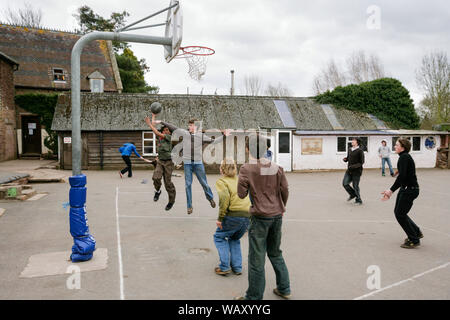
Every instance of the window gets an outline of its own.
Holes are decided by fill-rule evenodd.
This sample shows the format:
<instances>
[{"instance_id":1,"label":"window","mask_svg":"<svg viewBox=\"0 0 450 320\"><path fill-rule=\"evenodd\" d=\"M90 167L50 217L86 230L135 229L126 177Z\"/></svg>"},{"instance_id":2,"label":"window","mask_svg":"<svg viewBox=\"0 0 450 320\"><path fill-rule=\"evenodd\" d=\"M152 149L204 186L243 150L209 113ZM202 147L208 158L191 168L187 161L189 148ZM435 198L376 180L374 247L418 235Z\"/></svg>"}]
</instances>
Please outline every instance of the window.
<instances>
[{"instance_id":1,"label":"window","mask_svg":"<svg viewBox=\"0 0 450 320\"><path fill-rule=\"evenodd\" d=\"M66 81L65 78L64 70L59 68L53 68L53 81Z\"/></svg>"},{"instance_id":2,"label":"window","mask_svg":"<svg viewBox=\"0 0 450 320\"><path fill-rule=\"evenodd\" d=\"M91 92L100 92L98 93L104 92L104 80L102 79L90 79L90 86Z\"/></svg>"},{"instance_id":3,"label":"window","mask_svg":"<svg viewBox=\"0 0 450 320\"><path fill-rule=\"evenodd\" d=\"M419 136L410 137L412 136L406 136L408 137L401 137L408 139L411 143L411 151L421 151L421 137ZM392 137L392 151L395 151L395 144L400 137Z\"/></svg>"},{"instance_id":4,"label":"window","mask_svg":"<svg viewBox=\"0 0 450 320\"><path fill-rule=\"evenodd\" d=\"M392 151L396 152L395 151L395 145L397 141L399 138L400 137L392 137Z\"/></svg>"},{"instance_id":5,"label":"window","mask_svg":"<svg viewBox=\"0 0 450 320\"><path fill-rule=\"evenodd\" d=\"M354 137L337 137L337 152L342 153L343 153L352 148L351 142ZM368 137L357 137L362 140L361 141L361 146L360 146L363 151L368 152Z\"/></svg>"},{"instance_id":6,"label":"window","mask_svg":"<svg viewBox=\"0 0 450 320\"><path fill-rule=\"evenodd\" d=\"M421 138L420 136L418 137L412 137L412 151L420 151L421 149Z\"/></svg>"},{"instance_id":7,"label":"window","mask_svg":"<svg viewBox=\"0 0 450 320\"><path fill-rule=\"evenodd\" d=\"M142 151L143 149L143 155L148 155L146 156L152 155L156 155L156 141L155 136L153 132L143 132L143 146Z\"/></svg>"},{"instance_id":8,"label":"window","mask_svg":"<svg viewBox=\"0 0 450 320\"><path fill-rule=\"evenodd\" d=\"M337 149L338 147L337 151L340 152L346 152L347 150L346 146L346 142L347 138L345 137L338 137L337 140Z\"/></svg>"},{"instance_id":9,"label":"window","mask_svg":"<svg viewBox=\"0 0 450 320\"><path fill-rule=\"evenodd\" d=\"M290 153L290 133L286 132L280 132L279 135L279 153Z\"/></svg>"}]
</instances>

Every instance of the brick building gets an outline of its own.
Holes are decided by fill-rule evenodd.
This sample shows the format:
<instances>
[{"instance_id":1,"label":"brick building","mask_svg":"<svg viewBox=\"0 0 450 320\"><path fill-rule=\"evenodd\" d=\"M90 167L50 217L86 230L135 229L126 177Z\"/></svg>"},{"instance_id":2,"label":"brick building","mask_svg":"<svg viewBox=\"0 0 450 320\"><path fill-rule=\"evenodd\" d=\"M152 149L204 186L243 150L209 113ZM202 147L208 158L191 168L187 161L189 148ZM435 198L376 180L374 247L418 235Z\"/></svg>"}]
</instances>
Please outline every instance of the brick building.
<instances>
[{"instance_id":1,"label":"brick building","mask_svg":"<svg viewBox=\"0 0 450 320\"><path fill-rule=\"evenodd\" d=\"M16 95L27 93L54 93L70 91L71 85L70 81L71 69L71 51L74 45L81 35L67 32L43 29L36 29L18 26L0 24L0 51L12 58L20 64L20 69L14 73L14 86ZM81 92L122 92L122 84L111 41L98 40L90 43L85 47L81 56ZM41 126L38 116L16 106L16 136L18 153L20 157L37 157L48 152L43 142L47 134L45 128Z\"/></svg>"},{"instance_id":2,"label":"brick building","mask_svg":"<svg viewBox=\"0 0 450 320\"><path fill-rule=\"evenodd\" d=\"M17 155L16 128L16 119L14 101L14 94L13 73L17 70L19 65L15 60L1 52L0 53L0 161L15 159Z\"/></svg>"}]
</instances>

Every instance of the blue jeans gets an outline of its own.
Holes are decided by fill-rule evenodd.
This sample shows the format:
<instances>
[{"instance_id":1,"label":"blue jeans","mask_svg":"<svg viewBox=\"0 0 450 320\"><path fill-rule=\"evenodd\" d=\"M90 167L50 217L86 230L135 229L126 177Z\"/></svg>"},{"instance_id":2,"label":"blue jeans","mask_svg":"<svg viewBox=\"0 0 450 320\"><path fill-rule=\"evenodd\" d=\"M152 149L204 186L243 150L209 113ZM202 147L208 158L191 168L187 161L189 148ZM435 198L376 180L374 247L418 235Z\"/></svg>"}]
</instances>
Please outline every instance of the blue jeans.
<instances>
[{"instance_id":1,"label":"blue jeans","mask_svg":"<svg viewBox=\"0 0 450 320\"><path fill-rule=\"evenodd\" d=\"M392 167L392 166L390 158L382 158L382 173L384 176L385 172L385 163L387 162L390 172L391 176L394 173Z\"/></svg>"},{"instance_id":2,"label":"blue jeans","mask_svg":"<svg viewBox=\"0 0 450 320\"><path fill-rule=\"evenodd\" d=\"M203 163L197 163L184 163L185 183L186 194L187 200L187 208L192 208L192 190L193 172L196 175L199 182L203 188L205 195L208 200L213 200L213 194L207 182L206 174L205 169Z\"/></svg>"},{"instance_id":3,"label":"blue jeans","mask_svg":"<svg viewBox=\"0 0 450 320\"><path fill-rule=\"evenodd\" d=\"M232 217L226 216L222 222L222 229L217 228L214 237L214 242L219 254L220 263L219 268L223 271L227 271L231 269L236 272L242 272L242 256L241 252L240 239L246 232L249 224L249 219L245 217Z\"/></svg>"}]
</instances>

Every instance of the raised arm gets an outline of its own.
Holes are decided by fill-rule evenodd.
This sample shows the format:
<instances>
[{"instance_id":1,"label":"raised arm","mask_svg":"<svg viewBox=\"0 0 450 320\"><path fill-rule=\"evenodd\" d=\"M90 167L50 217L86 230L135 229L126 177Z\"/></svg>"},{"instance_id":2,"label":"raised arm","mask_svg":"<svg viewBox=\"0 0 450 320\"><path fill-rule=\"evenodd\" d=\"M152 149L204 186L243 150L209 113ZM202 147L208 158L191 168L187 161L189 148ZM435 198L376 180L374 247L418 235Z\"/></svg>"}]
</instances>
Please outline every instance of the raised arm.
<instances>
[{"instance_id":1,"label":"raised arm","mask_svg":"<svg viewBox=\"0 0 450 320\"><path fill-rule=\"evenodd\" d=\"M164 135L156 129L156 128L153 123L154 121L154 116L153 114L152 120L151 122L149 117L144 118L146 123L158 137L164 138Z\"/></svg>"}]
</instances>

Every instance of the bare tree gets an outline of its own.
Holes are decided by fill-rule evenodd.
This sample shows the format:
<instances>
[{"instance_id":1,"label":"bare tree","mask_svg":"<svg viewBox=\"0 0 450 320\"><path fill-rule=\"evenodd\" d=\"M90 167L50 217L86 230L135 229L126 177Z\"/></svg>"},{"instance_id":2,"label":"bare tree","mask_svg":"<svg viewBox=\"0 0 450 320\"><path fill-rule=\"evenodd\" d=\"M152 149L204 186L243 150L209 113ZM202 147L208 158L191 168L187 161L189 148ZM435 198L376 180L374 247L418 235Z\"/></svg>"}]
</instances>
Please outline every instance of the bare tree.
<instances>
[{"instance_id":1,"label":"bare tree","mask_svg":"<svg viewBox=\"0 0 450 320\"><path fill-rule=\"evenodd\" d=\"M416 80L418 84L424 92L424 97L419 108L421 114L425 115L435 123L450 122L450 64L447 58L447 52L439 51L423 55L421 67L416 72Z\"/></svg>"},{"instance_id":2,"label":"bare tree","mask_svg":"<svg viewBox=\"0 0 450 320\"><path fill-rule=\"evenodd\" d=\"M18 9L17 11L13 11L8 7L4 12L7 22L14 25L18 25L26 27L37 28L41 27L42 13L42 9L35 9L30 3L25 3L23 9Z\"/></svg>"},{"instance_id":3,"label":"bare tree","mask_svg":"<svg viewBox=\"0 0 450 320\"><path fill-rule=\"evenodd\" d=\"M369 58L367 58L365 52L361 50L362 51L354 52L347 60L347 68L350 82L356 84L377 79L384 77L384 68L378 56L372 54Z\"/></svg>"},{"instance_id":4,"label":"bare tree","mask_svg":"<svg viewBox=\"0 0 450 320\"><path fill-rule=\"evenodd\" d=\"M246 95L253 96L257 96L259 95L262 88L262 79L259 77L255 75L250 75L252 76L245 76L244 81L244 83Z\"/></svg>"},{"instance_id":5,"label":"bare tree","mask_svg":"<svg viewBox=\"0 0 450 320\"><path fill-rule=\"evenodd\" d=\"M276 97L291 96L292 94L293 93L289 89L279 82L277 86L273 85L269 83L265 91L265 94L268 96Z\"/></svg>"},{"instance_id":6,"label":"bare tree","mask_svg":"<svg viewBox=\"0 0 450 320\"><path fill-rule=\"evenodd\" d=\"M314 84L313 82L314 89L317 94L330 90L338 86L342 86L346 84L347 80L345 74L338 66L332 58L328 63L326 67L322 69L320 73L314 79Z\"/></svg>"},{"instance_id":7,"label":"bare tree","mask_svg":"<svg viewBox=\"0 0 450 320\"><path fill-rule=\"evenodd\" d=\"M337 65L333 59L330 60L325 68L323 68L313 81L313 88L316 94L322 93L328 90L332 90L338 86L343 86L352 83L357 84L385 77L384 67L377 55L371 55L368 59L364 51L353 52L353 53L346 61L347 70L343 70Z\"/></svg>"}]
</instances>

